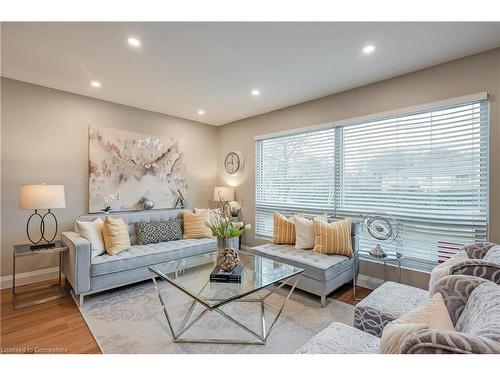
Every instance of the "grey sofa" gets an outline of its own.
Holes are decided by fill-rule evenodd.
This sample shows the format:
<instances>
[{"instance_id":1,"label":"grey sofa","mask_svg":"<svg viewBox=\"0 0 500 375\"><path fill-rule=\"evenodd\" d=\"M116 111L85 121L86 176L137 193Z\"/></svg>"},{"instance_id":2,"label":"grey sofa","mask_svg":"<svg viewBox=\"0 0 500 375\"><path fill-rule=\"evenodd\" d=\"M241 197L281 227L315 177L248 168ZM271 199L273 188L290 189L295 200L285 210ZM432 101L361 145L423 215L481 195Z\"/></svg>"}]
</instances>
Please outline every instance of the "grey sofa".
<instances>
[{"instance_id":1,"label":"grey sofa","mask_svg":"<svg viewBox=\"0 0 500 375\"><path fill-rule=\"evenodd\" d=\"M456 331L449 331L430 329L423 329L407 337L400 348L400 353L405 354L500 354L500 286L488 280L472 276L454 275L443 278L438 282L434 291L441 293ZM378 353L380 338L345 324L335 322L316 335L297 351L297 353L318 354L373 354Z\"/></svg>"},{"instance_id":2,"label":"grey sofa","mask_svg":"<svg viewBox=\"0 0 500 375\"><path fill-rule=\"evenodd\" d=\"M298 282L297 288L319 296L320 296L323 308L326 304L326 296L344 284L353 280L353 268L355 264L355 257L350 258L345 256L321 254L310 250L297 249L292 245L278 245L270 243L262 245L253 247L247 250L251 253L296 266L305 270ZM354 252L358 251L359 243L358 233L359 223L353 223L351 232L352 234L352 247Z\"/></svg>"},{"instance_id":3,"label":"grey sofa","mask_svg":"<svg viewBox=\"0 0 500 375\"><path fill-rule=\"evenodd\" d=\"M385 325L426 302L430 298L431 294L426 290L406 285L390 282L386 282L380 287L374 290L371 294L356 305L354 319L354 327L371 334L380 337ZM500 246L489 242L481 242L467 245L463 247L467 254L469 259L452 266L448 271L450 275L467 275L480 277L498 284L500 284Z\"/></svg>"},{"instance_id":4,"label":"grey sofa","mask_svg":"<svg viewBox=\"0 0 500 375\"><path fill-rule=\"evenodd\" d=\"M62 232L62 241L70 250L64 253L63 266L63 273L79 299L79 304L83 304L84 296L117 287L144 280L151 277L148 266L188 256L211 252L217 250L216 238L192 239L185 239L154 244L136 245L135 222L182 218L182 210L178 209L158 210L117 213L110 214L111 217L119 217L123 218L128 228L132 246L128 249L113 256L106 254L94 257L91 256L90 242L83 238L77 232ZM78 221L91 221L104 214L91 214L78 217Z\"/></svg>"}]
</instances>

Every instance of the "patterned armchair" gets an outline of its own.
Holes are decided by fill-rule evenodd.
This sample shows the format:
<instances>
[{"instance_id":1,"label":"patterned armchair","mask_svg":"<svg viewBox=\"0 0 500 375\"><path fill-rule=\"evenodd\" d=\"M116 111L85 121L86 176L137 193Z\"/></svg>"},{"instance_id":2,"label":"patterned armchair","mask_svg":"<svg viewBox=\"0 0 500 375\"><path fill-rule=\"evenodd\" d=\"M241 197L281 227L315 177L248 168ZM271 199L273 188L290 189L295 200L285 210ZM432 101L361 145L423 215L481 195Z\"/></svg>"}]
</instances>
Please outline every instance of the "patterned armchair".
<instances>
[{"instance_id":1,"label":"patterned armchair","mask_svg":"<svg viewBox=\"0 0 500 375\"><path fill-rule=\"evenodd\" d=\"M442 294L444 301L455 327L455 331L449 331L429 329L423 329L407 337L400 349L401 354L500 354L500 286L490 281L477 277L461 275L453 275L443 278L438 282L434 291ZM360 354L373 354L378 353L380 338L344 324L335 322L307 342L297 353L322 354L339 354L343 353Z\"/></svg>"},{"instance_id":2,"label":"patterned armchair","mask_svg":"<svg viewBox=\"0 0 500 375\"><path fill-rule=\"evenodd\" d=\"M483 278L491 281L500 284L500 245L488 242L484 242L480 243L474 243L463 247L470 259L459 263L451 267L450 274L459 275L469 275Z\"/></svg>"},{"instance_id":3,"label":"patterned armchair","mask_svg":"<svg viewBox=\"0 0 500 375\"><path fill-rule=\"evenodd\" d=\"M417 308L428 300L434 293L418 288L392 282L387 282L375 290L366 298L357 304L355 310L354 326L359 329L376 336L380 337L386 324L398 318L402 315ZM483 242L466 245L461 249L466 251L469 259L458 263L444 269L447 275L466 275L479 277L500 284L500 245L488 242Z\"/></svg>"}]
</instances>

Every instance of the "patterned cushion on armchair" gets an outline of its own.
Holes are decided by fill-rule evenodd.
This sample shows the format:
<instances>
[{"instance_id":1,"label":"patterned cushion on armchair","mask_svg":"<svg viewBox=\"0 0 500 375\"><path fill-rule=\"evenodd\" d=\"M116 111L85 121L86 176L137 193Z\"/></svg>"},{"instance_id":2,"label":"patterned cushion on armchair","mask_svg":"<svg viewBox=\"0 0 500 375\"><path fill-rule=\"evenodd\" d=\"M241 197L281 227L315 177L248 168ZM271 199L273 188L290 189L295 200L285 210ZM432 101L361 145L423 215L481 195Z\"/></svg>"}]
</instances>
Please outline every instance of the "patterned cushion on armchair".
<instances>
[{"instance_id":1,"label":"patterned cushion on armchair","mask_svg":"<svg viewBox=\"0 0 500 375\"><path fill-rule=\"evenodd\" d=\"M461 262L450 267L450 275L466 275L480 277L496 283L500 285L500 246L489 242L481 242L467 245L462 248L463 251L466 251L470 259Z\"/></svg>"},{"instance_id":2,"label":"patterned cushion on armchair","mask_svg":"<svg viewBox=\"0 0 500 375\"><path fill-rule=\"evenodd\" d=\"M494 283L484 279L470 276L452 275L441 280L436 287L436 291L442 294L451 317L455 324L455 331L446 331L427 329L418 332L410 336L403 344L400 353L417 354L500 354L500 286Z\"/></svg>"},{"instance_id":3,"label":"patterned cushion on armchair","mask_svg":"<svg viewBox=\"0 0 500 375\"><path fill-rule=\"evenodd\" d=\"M419 307L429 299L429 293L425 290L410 286L389 281L373 291L371 294L356 305L354 315L354 327L370 334L381 337L383 329L386 324Z\"/></svg>"}]
</instances>

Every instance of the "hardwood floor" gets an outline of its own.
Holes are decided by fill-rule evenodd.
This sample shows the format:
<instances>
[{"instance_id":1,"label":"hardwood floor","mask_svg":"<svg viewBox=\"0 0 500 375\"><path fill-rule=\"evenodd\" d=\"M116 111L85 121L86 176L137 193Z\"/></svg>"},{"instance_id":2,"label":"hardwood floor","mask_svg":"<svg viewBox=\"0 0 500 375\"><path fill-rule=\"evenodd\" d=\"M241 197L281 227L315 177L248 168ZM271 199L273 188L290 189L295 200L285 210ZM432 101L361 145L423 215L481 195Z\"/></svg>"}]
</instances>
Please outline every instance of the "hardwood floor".
<instances>
[{"instance_id":1,"label":"hardwood floor","mask_svg":"<svg viewBox=\"0 0 500 375\"><path fill-rule=\"evenodd\" d=\"M11 289L1 290L0 317L0 347L1 353L31 353L35 352L52 353L101 353L99 348L78 309L71 295L61 299L40 305L19 310L13 310ZM353 305L357 304L352 297L352 284L346 284L333 293L328 297ZM370 290L358 287L357 293L360 298L364 298L369 294Z\"/></svg>"},{"instance_id":2,"label":"hardwood floor","mask_svg":"<svg viewBox=\"0 0 500 375\"><path fill-rule=\"evenodd\" d=\"M45 353L100 353L100 350L78 309L73 299L70 295L64 298L36 306L18 310L14 310L12 306L12 289L1 290L0 346L3 353L8 353L14 350L30 353L43 351Z\"/></svg>"}]
</instances>

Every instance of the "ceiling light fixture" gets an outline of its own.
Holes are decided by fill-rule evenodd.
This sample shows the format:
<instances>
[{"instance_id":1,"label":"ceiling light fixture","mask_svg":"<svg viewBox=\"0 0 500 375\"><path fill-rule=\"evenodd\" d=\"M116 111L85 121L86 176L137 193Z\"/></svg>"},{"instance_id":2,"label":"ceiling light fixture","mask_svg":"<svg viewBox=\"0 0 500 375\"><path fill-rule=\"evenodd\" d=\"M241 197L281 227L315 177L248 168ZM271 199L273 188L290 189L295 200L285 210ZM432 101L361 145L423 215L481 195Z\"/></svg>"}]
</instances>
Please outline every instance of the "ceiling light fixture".
<instances>
[{"instance_id":1,"label":"ceiling light fixture","mask_svg":"<svg viewBox=\"0 0 500 375\"><path fill-rule=\"evenodd\" d=\"M92 87L99 88L101 87L101 83L98 81L91 81L91 83L90 83Z\"/></svg>"},{"instance_id":2,"label":"ceiling light fixture","mask_svg":"<svg viewBox=\"0 0 500 375\"><path fill-rule=\"evenodd\" d=\"M370 54L374 52L376 48L374 45L366 45L362 50L363 53L366 54Z\"/></svg>"},{"instance_id":3,"label":"ceiling light fixture","mask_svg":"<svg viewBox=\"0 0 500 375\"><path fill-rule=\"evenodd\" d=\"M251 92L252 95L254 96L258 96L260 95L260 91L257 89L253 89Z\"/></svg>"},{"instance_id":4,"label":"ceiling light fixture","mask_svg":"<svg viewBox=\"0 0 500 375\"><path fill-rule=\"evenodd\" d=\"M127 40L128 44L133 47L137 47L141 46L141 41L138 39L134 37L129 37Z\"/></svg>"},{"instance_id":5,"label":"ceiling light fixture","mask_svg":"<svg viewBox=\"0 0 500 375\"><path fill-rule=\"evenodd\" d=\"M201 109L197 111L198 115L204 115L205 113L205 111Z\"/></svg>"}]
</instances>

